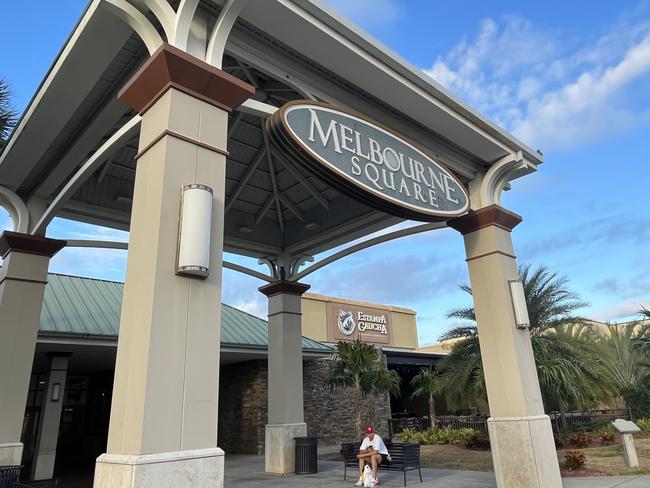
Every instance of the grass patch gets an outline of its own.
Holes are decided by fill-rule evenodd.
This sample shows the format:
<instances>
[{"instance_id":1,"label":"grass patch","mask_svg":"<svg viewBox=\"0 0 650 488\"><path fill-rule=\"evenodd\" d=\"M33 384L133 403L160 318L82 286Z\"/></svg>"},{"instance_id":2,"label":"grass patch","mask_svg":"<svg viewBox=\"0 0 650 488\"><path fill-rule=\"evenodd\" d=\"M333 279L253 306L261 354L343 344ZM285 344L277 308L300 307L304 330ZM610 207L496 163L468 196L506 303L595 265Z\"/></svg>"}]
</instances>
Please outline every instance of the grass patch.
<instances>
[{"instance_id":1,"label":"grass patch","mask_svg":"<svg viewBox=\"0 0 650 488\"><path fill-rule=\"evenodd\" d=\"M635 441L640 468L630 468L625 465L622 445L618 444L610 446L593 447L582 449L586 457L585 471L603 473L607 475L631 475L650 474L650 437L635 437ZM484 471L493 471L491 452L472 450L453 445L432 445L421 447L421 465L428 468ZM561 449L557 451L561 467L564 461L565 449Z\"/></svg>"}]
</instances>

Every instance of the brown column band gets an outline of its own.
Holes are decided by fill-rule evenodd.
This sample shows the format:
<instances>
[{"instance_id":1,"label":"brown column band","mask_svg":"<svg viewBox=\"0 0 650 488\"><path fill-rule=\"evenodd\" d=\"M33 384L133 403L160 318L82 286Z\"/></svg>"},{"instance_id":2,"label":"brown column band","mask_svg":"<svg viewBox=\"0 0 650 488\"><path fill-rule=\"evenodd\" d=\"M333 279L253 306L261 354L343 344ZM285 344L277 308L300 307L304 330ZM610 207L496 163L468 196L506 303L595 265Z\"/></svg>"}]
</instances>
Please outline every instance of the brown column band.
<instances>
[{"instance_id":1,"label":"brown column band","mask_svg":"<svg viewBox=\"0 0 650 488\"><path fill-rule=\"evenodd\" d=\"M268 297L278 294L283 293L291 294L301 296L310 288L310 285L291 281L280 281L261 286L258 290Z\"/></svg>"},{"instance_id":2,"label":"brown column band","mask_svg":"<svg viewBox=\"0 0 650 488\"><path fill-rule=\"evenodd\" d=\"M166 136L172 137L182 141L190 143L205 149L225 156L229 156L229 152L227 151L183 135L170 130L166 130L161 133L143 149L133 158L137 161L141 157Z\"/></svg>"},{"instance_id":3,"label":"brown column band","mask_svg":"<svg viewBox=\"0 0 650 488\"><path fill-rule=\"evenodd\" d=\"M516 259L516 256L502 251L497 250L490 252L471 257L466 259L466 263L467 262L485 257L495 254L500 254L506 257L513 258L511 259Z\"/></svg>"},{"instance_id":4,"label":"brown column band","mask_svg":"<svg viewBox=\"0 0 650 488\"><path fill-rule=\"evenodd\" d=\"M29 283L41 284L46 285L48 281L40 280L36 280L21 278L4 276L1 280L0 278L0 285L6 281L13 281Z\"/></svg>"},{"instance_id":5,"label":"brown column band","mask_svg":"<svg viewBox=\"0 0 650 488\"><path fill-rule=\"evenodd\" d=\"M4 231L0 237L0 256L6 257L8 253L13 251L28 254L43 256L52 257L67 245L67 241L63 240L53 239L41 236L34 235L10 231Z\"/></svg>"},{"instance_id":6,"label":"brown column band","mask_svg":"<svg viewBox=\"0 0 650 488\"><path fill-rule=\"evenodd\" d=\"M227 111L231 111L252 96L255 92L255 88L242 80L179 49L168 44L164 43L142 66L118 93L118 98L142 115L170 88L174 88L198 99Z\"/></svg>"},{"instance_id":7,"label":"brown column band","mask_svg":"<svg viewBox=\"0 0 650 488\"><path fill-rule=\"evenodd\" d=\"M475 211L472 211L465 215L448 221L447 225L464 235L486 227L495 226L510 232L515 227L523 220L521 216L509 211L498 205L494 204Z\"/></svg>"}]
</instances>

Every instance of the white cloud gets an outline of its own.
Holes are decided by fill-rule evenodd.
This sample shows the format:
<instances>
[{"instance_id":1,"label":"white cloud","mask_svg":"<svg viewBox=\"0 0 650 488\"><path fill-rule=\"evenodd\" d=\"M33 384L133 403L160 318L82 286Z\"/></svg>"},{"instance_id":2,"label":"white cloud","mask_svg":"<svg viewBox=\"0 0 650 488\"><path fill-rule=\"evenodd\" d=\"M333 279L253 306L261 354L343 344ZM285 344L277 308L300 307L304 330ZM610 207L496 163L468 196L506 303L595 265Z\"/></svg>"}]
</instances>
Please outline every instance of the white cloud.
<instances>
[{"instance_id":1,"label":"white cloud","mask_svg":"<svg viewBox=\"0 0 650 488\"><path fill-rule=\"evenodd\" d=\"M267 304L267 299L258 292L257 293L258 296L251 296L244 300L237 303L233 306L238 309L266 320L268 315Z\"/></svg>"},{"instance_id":2,"label":"white cloud","mask_svg":"<svg viewBox=\"0 0 650 488\"><path fill-rule=\"evenodd\" d=\"M473 41L462 40L447 55L439 57L426 72L432 77L532 146L547 149L572 147L643 125L650 124L650 110L643 87L634 85L650 76L650 23L621 21L586 48L572 49L568 43L560 44L561 33L538 30L525 18L510 16L499 20L485 19Z\"/></svg>"},{"instance_id":3,"label":"white cloud","mask_svg":"<svg viewBox=\"0 0 650 488\"><path fill-rule=\"evenodd\" d=\"M400 8L395 0L327 0L328 5L329 4L344 15L360 25L373 26L389 24L397 20L401 17L401 12Z\"/></svg>"}]
</instances>

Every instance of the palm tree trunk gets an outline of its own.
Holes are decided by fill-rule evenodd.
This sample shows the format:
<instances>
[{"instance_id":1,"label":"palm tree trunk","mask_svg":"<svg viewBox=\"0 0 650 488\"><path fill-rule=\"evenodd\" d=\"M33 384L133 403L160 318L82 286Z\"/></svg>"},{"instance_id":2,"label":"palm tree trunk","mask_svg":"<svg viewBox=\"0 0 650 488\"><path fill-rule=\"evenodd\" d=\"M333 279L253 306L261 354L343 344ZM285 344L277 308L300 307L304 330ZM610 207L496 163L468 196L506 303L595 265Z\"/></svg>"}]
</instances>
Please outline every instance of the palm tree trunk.
<instances>
[{"instance_id":1,"label":"palm tree trunk","mask_svg":"<svg viewBox=\"0 0 650 488\"><path fill-rule=\"evenodd\" d=\"M433 395L430 395L429 400L429 415L431 422L431 427L435 427L435 420L436 416L435 409L435 400Z\"/></svg>"},{"instance_id":2,"label":"palm tree trunk","mask_svg":"<svg viewBox=\"0 0 650 488\"><path fill-rule=\"evenodd\" d=\"M363 430L362 421L362 394L360 381L358 379L355 381L354 392L354 397L356 418L357 438Z\"/></svg>"}]
</instances>

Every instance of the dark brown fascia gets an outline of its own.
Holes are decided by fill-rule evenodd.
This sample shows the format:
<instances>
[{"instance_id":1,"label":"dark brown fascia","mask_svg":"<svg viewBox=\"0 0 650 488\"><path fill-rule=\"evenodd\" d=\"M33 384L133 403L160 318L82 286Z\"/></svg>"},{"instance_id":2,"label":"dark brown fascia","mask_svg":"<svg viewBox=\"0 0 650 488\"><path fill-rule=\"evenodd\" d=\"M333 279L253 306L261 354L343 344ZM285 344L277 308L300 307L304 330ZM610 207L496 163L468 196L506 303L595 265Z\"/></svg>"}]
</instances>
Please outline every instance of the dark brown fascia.
<instances>
[{"instance_id":1,"label":"dark brown fascia","mask_svg":"<svg viewBox=\"0 0 650 488\"><path fill-rule=\"evenodd\" d=\"M151 55L151 56L118 93L118 99L125 103L142 114L156 102L168 89L173 88L227 111L231 111L253 95L256 91L253 86L171 45L165 43Z\"/></svg>"},{"instance_id":2,"label":"dark brown fascia","mask_svg":"<svg viewBox=\"0 0 650 488\"><path fill-rule=\"evenodd\" d=\"M310 289L310 285L292 281L281 281L275 282L262 286L258 290L268 297L282 293L291 294L301 296L308 290Z\"/></svg>"},{"instance_id":3,"label":"dark brown fascia","mask_svg":"<svg viewBox=\"0 0 650 488\"><path fill-rule=\"evenodd\" d=\"M48 238L40 236L9 231L4 231L0 237L0 255L4 258L9 252L13 251L30 254L52 257L67 245L67 241Z\"/></svg>"},{"instance_id":4,"label":"dark brown fascia","mask_svg":"<svg viewBox=\"0 0 650 488\"><path fill-rule=\"evenodd\" d=\"M458 231L463 235L470 233L485 227L494 226L510 231L520 223L524 219L520 216L507 210L497 204L493 204L475 211L472 211L463 216L449 220L447 223L448 226Z\"/></svg>"}]
</instances>

